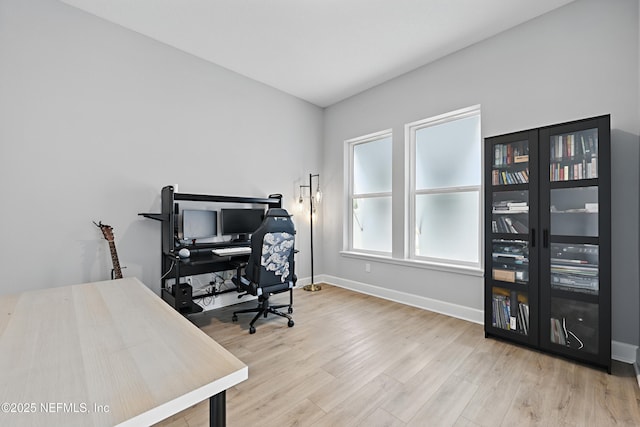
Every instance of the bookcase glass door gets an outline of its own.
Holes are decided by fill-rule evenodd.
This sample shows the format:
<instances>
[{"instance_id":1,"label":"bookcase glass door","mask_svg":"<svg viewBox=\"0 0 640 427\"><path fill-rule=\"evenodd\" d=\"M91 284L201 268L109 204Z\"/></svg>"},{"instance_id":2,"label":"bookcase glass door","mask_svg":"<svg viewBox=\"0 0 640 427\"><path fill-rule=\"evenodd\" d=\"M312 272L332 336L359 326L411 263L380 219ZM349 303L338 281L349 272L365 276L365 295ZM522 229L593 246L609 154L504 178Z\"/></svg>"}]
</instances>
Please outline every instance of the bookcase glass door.
<instances>
[{"instance_id":1,"label":"bookcase glass door","mask_svg":"<svg viewBox=\"0 0 640 427\"><path fill-rule=\"evenodd\" d=\"M609 225L609 214L603 220L601 206L609 207L609 182L603 183L610 171L601 172L603 153L608 165L608 150L602 150L601 144L605 133L608 149L608 117L605 124L599 119L580 121L549 128L541 133L542 150L548 154L548 179L541 183L541 226L542 230L540 308L540 345L551 351L610 366L610 284L608 279L603 283L600 277L610 277L610 263L604 255L610 253L610 241L603 224ZM542 164L546 164L545 159L541 159ZM606 239L602 240L604 231Z\"/></svg>"},{"instance_id":2,"label":"bookcase glass door","mask_svg":"<svg viewBox=\"0 0 640 427\"><path fill-rule=\"evenodd\" d=\"M550 329L550 341L553 345L580 352L597 355L599 351L598 330L599 332L598 304L557 297L551 297L551 304Z\"/></svg>"},{"instance_id":3,"label":"bookcase glass door","mask_svg":"<svg viewBox=\"0 0 640 427\"><path fill-rule=\"evenodd\" d=\"M590 186L588 187L581 187L550 189L550 232L552 236L585 236L598 237L598 209L599 205L598 200L598 186Z\"/></svg>"},{"instance_id":4,"label":"bookcase glass door","mask_svg":"<svg viewBox=\"0 0 640 427\"><path fill-rule=\"evenodd\" d=\"M551 289L556 290L561 290L578 294L593 295L597 296L599 292L599 250L598 245L584 244L551 243L550 248L551 257L550 264L550 279Z\"/></svg>"},{"instance_id":5,"label":"bookcase glass door","mask_svg":"<svg viewBox=\"0 0 640 427\"><path fill-rule=\"evenodd\" d=\"M530 205L536 206L537 188L530 181L530 176L536 173L537 167L536 147L529 142L537 139L537 132L521 132L488 139L486 160L491 166L486 179L492 183L485 200L487 228L485 259L487 264L485 295L486 307L485 311L487 332L527 343L537 343L537 315L535 303L537 290L531 288L532 277L531 240L535 232L530 225L536 223L538 217L530 212ZM533 262L535 266L535 253Z\"/></svg>"},{"instance_id":6,"label":"bookcase glass door","mask_svg":"<svg viewBox=\"0 0 640 427\"><path fill-rule=\"evenodd\" d=\"M599 312L597 298L599 291L599 254L598 245L555 243L551 242L550 247L551 258L550 263L550 276L551 298L549 322L550 333L549 338L551 344L575 351L597 354L599 346L598 340L599 320Z\"/></svg>"}]
</instances>

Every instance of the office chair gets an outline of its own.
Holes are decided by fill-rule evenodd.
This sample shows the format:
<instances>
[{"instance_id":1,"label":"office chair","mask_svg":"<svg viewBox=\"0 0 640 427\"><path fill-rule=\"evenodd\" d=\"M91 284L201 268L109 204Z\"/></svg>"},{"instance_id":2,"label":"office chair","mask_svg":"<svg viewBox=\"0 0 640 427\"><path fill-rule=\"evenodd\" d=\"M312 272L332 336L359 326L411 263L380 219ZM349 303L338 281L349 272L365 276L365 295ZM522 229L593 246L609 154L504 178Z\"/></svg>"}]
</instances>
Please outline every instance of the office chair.
<instances>
[{"instance_id":1,"label":"office chair","mask_svg":"<svg viewBox=\"0 0 640 427\"><path fill-rule=\"evenodd\" d=\"M295 232L294 225L287 211L279 208L273 208L268 210L260 227L251 235L251 252L247 264L238 264L236 274L233 280L237 287L239 292L245 292L237 298L250 294L258 297L258 308L239 310L233 313L232 321L237 321L237 314L253 312L257 313L250 323L249 334L255 333L254 324L260 316L267 317L268 312L288 319L288 327L295 326L291 316L277 310L288 306L288 314L293 313L293 291L297 278L294 273L294 254ZM289 304L275 305L270 305L269 297L274 294L281 293L289 290ZM241 274L244 267L244 275Z\"/></svg>"}]
</instances>

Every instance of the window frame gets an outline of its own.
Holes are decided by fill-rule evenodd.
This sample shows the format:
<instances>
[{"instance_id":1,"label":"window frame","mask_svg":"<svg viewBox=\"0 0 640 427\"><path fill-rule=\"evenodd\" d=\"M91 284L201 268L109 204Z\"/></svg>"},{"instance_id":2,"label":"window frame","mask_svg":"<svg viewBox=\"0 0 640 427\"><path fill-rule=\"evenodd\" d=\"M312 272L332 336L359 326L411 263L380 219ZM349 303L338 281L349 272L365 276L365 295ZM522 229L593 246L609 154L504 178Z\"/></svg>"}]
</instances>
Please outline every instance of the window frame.
<instances>
[{"instance_id":1,"label":"window frame","mask_svg":"<svg viewBox=\"0 0 640 427\"><path fill-rule=\"evenodd\" d=\"M416 190L416 171L417 167L416 148L416 134L420 129L435 126L470 117L478 116L481 123L481 113L480 104L457 110L405 124L405 150L407 162L405 166L409 172L408 185L405 186L406 195L408 202L408 208L405 214L406 227L405 238L407 242L404 258L408 260L467 268L482 269L484 256L483 247L483 234L484 200L482 196L483 192L483 160L482 155L484 143L480 129L480 159L480 178L479 185L450 187L425 190ZM475 192L478 200L478 208L477 225L478 231L476 251L477 255L477 262L457 260L448 258L430 257L416 254L416 198L420 195L451 194Z\"/></svg>"},{"instance_id":2,"label":"window frame","mask_svg":"<svg viewBox=\"0 0 640 427\"><path fill-rule=\"evenodd\" d=\"M391 258L393 250L393 212L391 221L392 234L389 241L390 247L390 252L378 251L359 248L354 248L353 243L353 203L355 198L377 198L390 197L393 211L393 181L389 192L383 192L354 194L354 148L358 145L368 143L387 138L391 138L392 150L393 154L393 136L392 129L388 129L372 133L344 141L345 153L345 176L349 178L345 181L345 203L344 222L345 226L343 232L343 247L345 252L368 254ZM393 162L390 158L390 165L393 176Z\"/></svg>"}]
</instances>

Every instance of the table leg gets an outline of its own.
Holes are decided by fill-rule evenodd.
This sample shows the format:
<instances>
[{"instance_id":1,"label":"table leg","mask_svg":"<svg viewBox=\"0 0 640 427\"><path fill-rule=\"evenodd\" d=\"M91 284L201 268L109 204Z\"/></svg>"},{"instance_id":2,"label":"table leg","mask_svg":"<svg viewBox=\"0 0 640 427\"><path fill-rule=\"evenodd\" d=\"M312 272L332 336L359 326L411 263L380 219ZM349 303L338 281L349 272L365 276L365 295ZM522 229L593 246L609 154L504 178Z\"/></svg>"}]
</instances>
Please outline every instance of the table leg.
<instances>
[{"instance_id":1,"label":"table leg","mask_svg":"<svg viewBox=\"0 0 640 427\"><path fill-rule=\"evenodd\" d=\"M226 391L223 390L219 393L215 395L210 398L210 427L226 427Z\"/></svg>"}]
</instances>

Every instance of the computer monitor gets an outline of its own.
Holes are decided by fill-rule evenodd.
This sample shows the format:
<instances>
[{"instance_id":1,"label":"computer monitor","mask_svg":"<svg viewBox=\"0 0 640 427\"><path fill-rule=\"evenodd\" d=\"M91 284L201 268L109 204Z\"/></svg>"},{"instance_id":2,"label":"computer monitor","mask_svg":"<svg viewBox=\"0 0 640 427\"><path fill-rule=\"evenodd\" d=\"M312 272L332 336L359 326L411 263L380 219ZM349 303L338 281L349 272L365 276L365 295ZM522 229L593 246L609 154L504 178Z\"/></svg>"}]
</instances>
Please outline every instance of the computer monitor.
<instances>
[{"instance_id":1,"label":"computer monitor","mask_svg":"<svg viewBox=\"0 0 640 427\"><path fill-rule=\"evenodd\" d=\"M264 209L221 209L221 234L234 236L236 240L243 241L248 239L250 234L252 234L262 223L264 216Z\"/></svg>"},{"instance_id":2,"label":"computer monitor","mask_svg":"<svg viewBox=\"0 0 640 427\"><path fill-rule=\"evenodd\" d=\"M207 210L182 210L182 240L196 240L210 239L217 236L217 211Z\"/></svg>"}]
</instances>

